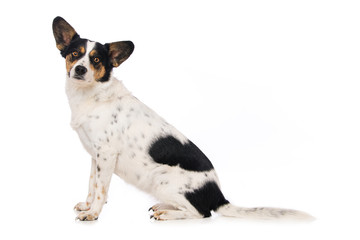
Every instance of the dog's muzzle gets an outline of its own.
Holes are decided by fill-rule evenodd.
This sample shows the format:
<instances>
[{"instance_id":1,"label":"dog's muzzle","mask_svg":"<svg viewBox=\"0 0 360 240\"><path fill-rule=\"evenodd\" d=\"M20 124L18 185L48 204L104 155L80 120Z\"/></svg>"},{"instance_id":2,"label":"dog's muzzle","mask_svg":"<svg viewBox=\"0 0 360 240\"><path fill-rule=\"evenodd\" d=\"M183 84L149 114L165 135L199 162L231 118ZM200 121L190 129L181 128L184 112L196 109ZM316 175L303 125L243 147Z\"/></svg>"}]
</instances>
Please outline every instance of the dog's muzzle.
<instances>
[{"instance_id":1,"label":"dog's muzzle","mask_svg":"<svg viewBox=\"0 0 360 240\"><path fill-rule=\"evenodd\" d=\"M83 66L79 65L80 66L76 66L75 70L75 74L74 78L81 80L84 80L84 76L87 71L87 68Z\"/></svg>"}]
</instances>

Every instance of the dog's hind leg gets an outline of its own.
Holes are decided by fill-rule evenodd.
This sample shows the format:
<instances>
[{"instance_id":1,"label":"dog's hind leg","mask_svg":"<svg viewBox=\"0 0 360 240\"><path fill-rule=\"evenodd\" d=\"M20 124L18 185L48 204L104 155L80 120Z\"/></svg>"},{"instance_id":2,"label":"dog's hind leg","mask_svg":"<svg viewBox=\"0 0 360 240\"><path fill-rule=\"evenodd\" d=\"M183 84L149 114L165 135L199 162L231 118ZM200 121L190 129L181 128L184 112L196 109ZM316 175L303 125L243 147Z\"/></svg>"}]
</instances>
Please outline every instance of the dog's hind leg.
<instances>
[{"instance_id":1,"label":"dog's hind leg","mask_svg":"<svg viewBox=\"0 0 360 240\"><path fill-rule=\"evenodd\" d=\"M156 210L150 217L150 218L154 218L156 220L173 220L186 219L190 219L203 218L203 216L197 213L186 210Z\"/></svg>"},{"instance_id":2,"label":"dog's hind leg","mask_svg":"<svg viewBox=\"0 0 360 240\"><path fill-rule=\"evenodd\" d=\"M156 220L169 220L190 219L203 218L204 216L197 211L182 195L178 195L178 196L174 198L173 204L162 204L164 203L157 204L150 208L149 211L152 210L153 212L150 218L154 218Z\"/></svg>"},{"instance_id":3,"label":"dog's hind leg","mask_svg":"<svg viewBox=\"0 0 360 240\"><path fill-rule=\"evenodd\" d=\"M156 204L148 209L150 210L148 211L152 211L154 212L160 210L179 210L173 206L169 204L158 203L160 204Z\"/></svg>"}]
</instances>

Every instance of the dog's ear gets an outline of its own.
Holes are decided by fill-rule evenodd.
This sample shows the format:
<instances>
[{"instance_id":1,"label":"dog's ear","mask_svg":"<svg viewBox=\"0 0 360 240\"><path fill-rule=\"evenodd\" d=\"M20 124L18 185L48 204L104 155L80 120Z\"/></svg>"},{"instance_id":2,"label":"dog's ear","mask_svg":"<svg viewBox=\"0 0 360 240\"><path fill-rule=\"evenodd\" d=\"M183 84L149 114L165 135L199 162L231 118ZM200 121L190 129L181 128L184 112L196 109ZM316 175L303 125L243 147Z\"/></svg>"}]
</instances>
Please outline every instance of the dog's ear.
<instances>
[{"instance_id":1,"label":"dog's ear","mask_svg":"<svg viewBox=\"0 0 360 240\"><path fill-rule=\"evenodd\" d=\"M79 36L76 32L73 27L62 18L60 17L56 17L53 21L53 26L52 24L53 29L53 33L56 41L56 45L59 50L63 53L64 50L69 46L71 41L77 38L79 38Z\"/></svg>"},{"instance_id":2,"label":"dog's ear","mask_svg":"<svg viewBox=\"0 0 360 240\"><path fill-rule=\"evenodd\" d=\"M130 41L118 41L120 42L109 43L104 45L109 49L109 58L111 63L113 67L117 67L129 57L132 53L134 49L134 44Z\"/></svg>"}]
</instances>

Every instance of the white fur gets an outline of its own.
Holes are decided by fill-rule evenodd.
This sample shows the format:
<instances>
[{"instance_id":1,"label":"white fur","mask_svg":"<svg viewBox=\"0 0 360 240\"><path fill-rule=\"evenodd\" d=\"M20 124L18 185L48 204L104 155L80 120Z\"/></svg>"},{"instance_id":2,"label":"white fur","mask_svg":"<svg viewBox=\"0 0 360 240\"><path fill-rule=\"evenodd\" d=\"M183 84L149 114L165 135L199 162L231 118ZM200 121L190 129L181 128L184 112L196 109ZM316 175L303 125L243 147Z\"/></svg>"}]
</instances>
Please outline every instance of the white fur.
<instances>
[{"instance_id":1,"label":"white fur","mask_svg":"<svg viewBox=\"0 0 360 240\"><path fill-rule=\"evenodd\" d=\"M306 213L300 211L289 209L272 208L268 207L254 208L248 208L238 207L233 205L229 203L218 208L216 212L222 214L223 216L241 218L254 219L267 220L271 219L290 220L303 220L310 221L315 219L312 216Z\"/></svg>"}]
</instances>

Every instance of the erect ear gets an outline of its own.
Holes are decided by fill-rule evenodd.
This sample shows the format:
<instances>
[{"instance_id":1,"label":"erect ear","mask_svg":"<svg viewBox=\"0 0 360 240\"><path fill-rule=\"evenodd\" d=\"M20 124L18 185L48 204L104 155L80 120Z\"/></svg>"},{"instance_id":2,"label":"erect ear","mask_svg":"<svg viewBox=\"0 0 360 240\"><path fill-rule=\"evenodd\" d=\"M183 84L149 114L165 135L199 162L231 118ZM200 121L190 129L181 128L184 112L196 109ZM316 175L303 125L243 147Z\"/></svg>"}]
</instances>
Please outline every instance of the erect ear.
<instances>
[{"instance_id":1,"label":"erect ear","mask_svg":"<svg viewBox=\"0 0 360 240\"><path fill-rule=\"evenodd\" d=\"M60 51L64 51L70 44L70 42L74 39L78 38L79 36L76 32L73 27L62 18L60 17L56 17L53 21L53 26L52 24L53 29L53 33L56 41L56 45L57 47Z\"/></svg>"},{"instance_id":2,"label":"erect ear","mask_svg":"<svg viewBox=\"0 0 360 240\"><path fill-rule=\"evenodd\" d=\"M117 67L129 57L132 53L134 49L134 44L130 41L121 41L117 42L105 44L105 46L107 46L109 50L109 57L110 61L113 66L113 67Z\"/></svg>"}]
</instances>

